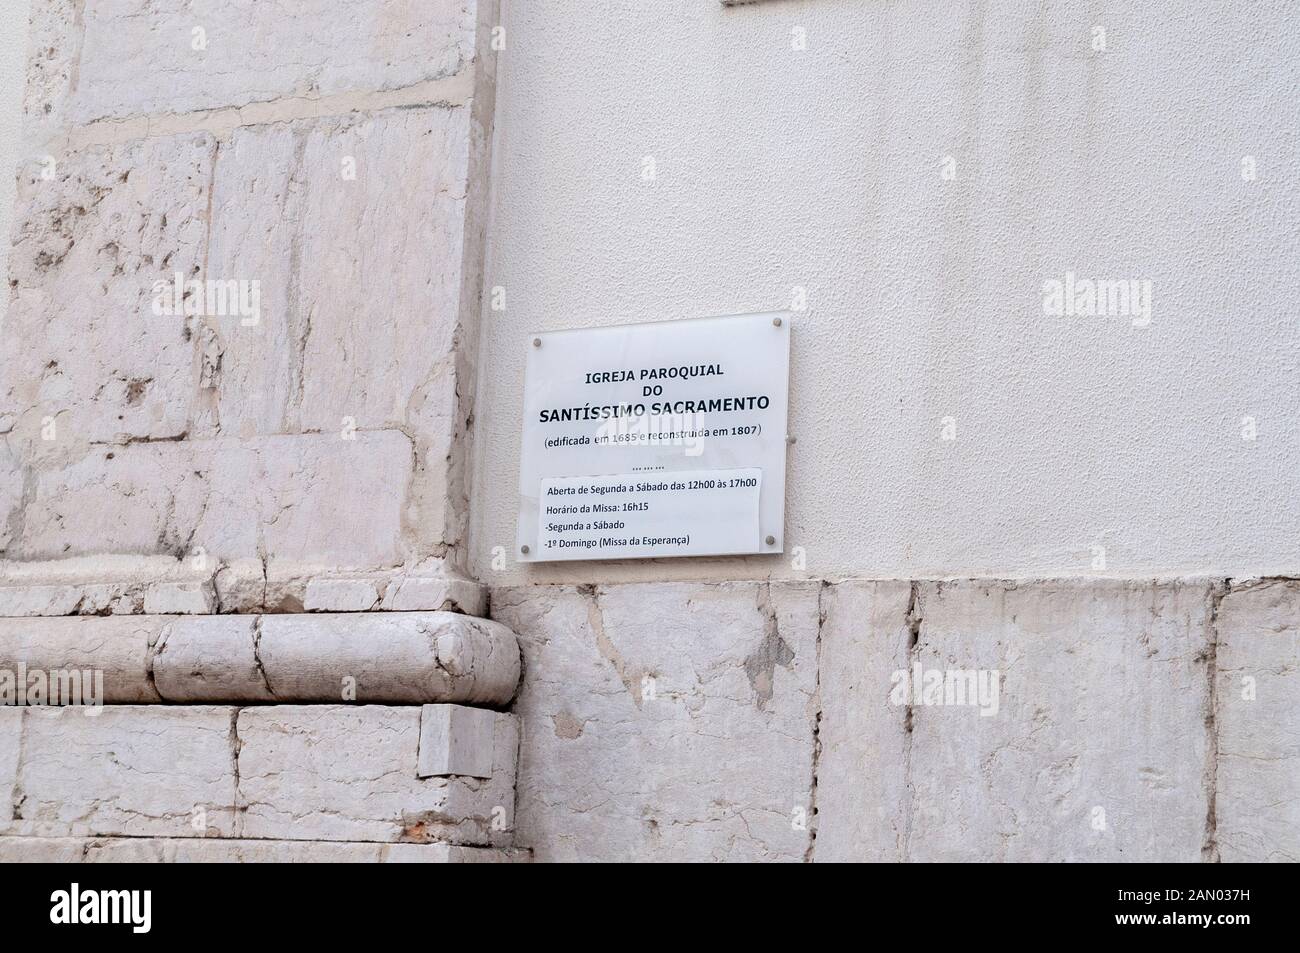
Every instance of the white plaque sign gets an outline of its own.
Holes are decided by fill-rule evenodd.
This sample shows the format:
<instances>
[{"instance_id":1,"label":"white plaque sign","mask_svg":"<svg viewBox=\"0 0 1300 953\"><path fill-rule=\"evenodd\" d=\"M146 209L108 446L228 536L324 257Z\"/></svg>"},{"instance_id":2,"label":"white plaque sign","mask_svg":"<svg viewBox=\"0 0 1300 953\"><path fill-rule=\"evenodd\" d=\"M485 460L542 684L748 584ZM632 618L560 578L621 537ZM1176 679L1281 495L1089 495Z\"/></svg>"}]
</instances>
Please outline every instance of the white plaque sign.
<instances>
[{"instance_id":1,"label":"white plaque sign","mask_svg":"<svg viewBox=\"0 0 1300 953\"><path fill-rule=\"evenodd\" d=\"M790 315L772 313L542 333L530 338L525 387L517 558L524 561L643 558L782 552Z\"/></svg>"}]
</instances>

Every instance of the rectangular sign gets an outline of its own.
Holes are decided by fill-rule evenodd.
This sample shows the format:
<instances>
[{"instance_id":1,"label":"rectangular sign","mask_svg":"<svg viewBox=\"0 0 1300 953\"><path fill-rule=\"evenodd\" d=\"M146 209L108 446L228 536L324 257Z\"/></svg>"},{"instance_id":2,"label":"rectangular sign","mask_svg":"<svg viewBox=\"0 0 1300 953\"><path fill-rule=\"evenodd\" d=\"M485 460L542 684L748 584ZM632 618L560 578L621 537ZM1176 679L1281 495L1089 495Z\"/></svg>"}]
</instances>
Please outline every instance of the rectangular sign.
<instances>
[{"instance_id":1,"label":"rectangular sign","mask_svg":"<svg viewBox=\"0 0 1300 953\"><path fill-rule=\"evenodd\" d=\"M770 313L541 333L529 339L522 434L517 558L523 561L648 558L782 552L790 315Z\"/></svg>"}]
</instances>

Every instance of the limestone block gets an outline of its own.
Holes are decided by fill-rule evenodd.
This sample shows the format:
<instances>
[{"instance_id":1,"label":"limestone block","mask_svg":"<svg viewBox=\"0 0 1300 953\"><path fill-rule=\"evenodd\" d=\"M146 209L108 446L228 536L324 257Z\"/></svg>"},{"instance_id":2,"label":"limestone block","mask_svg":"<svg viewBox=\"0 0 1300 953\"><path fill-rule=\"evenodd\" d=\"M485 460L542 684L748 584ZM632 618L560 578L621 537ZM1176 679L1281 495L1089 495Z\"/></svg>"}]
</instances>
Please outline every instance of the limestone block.
<instances>
[{"instance_id":1,"label":"limestone block","mask_svg":"<svg viewBox=\"0 0 1300 953\"><path fill-rule=\"evenodd\" d=\"M494 712L492 779L465 777L421 779L416 776L421 716L420 707L316 705L263 707L126 705L104 708L94 715L74 709L29 708L0 715L0 782L8 780L13 809L3 837L109 837L244 838L304 841L326 840L464 844L502 846L511 843L518 730L514 715Z\"/></svg>"},{"instance_id":2,"label":"limestone block","mask_svg":"<svg viewBox=\"0 0 1300 953\"><path fill-rule=\"evenodd\" d=\"M276 698L271 692L257 655L258 628L262 617L226 615L167 620L163 624L162 635L153 660L154 680L159 694L169 702L201 703L220 702L273 702ZM336 694L324 700L337 700Z\"/></svg>"},{"instance_id":3,"label":"limestone block","mask_svg":"<svg viewBox=\"0 0 1300 953\"><path fill-rule=\"evenodd\" d=\"M442 563L342 574L328 566L277 561L266 565L258 557L244 557L221 563L197 548L186 558L99 554L62 559L17 562L0 560L0 617L126 614L134 613L179 614L323 611L451 611L479 617L486 611L486 588L456 573Z\"/></svg>"},{"instance_id":4,"label":"limestone block","mask_svg":"<svg viewBox=\"0 0 1300 953\"><path fill-rule=\"evenodd\" d=\"M74 838L0 837L0 863L425 863L505 863L528 862L528 851L509 848L487 848L445 844L386 844L354 842L251 840L204 838Z\"/></svg>"},{"instance_id":5,"label":"limestone block","mask_svg":"<svg viewBox=\"0 0 1300 953\"><path fill-rule=\"evenodd\" d=\"M0 440L0 552L8 552L13 536L14 528L11 524L11 519L22 510L24 488L28 480L18 457L4 441ZM0 432L8 432L17 418L6 408L0 407ZM0 591L0 600L4 599Z\"/></svg>"},{"instance_id":6,"label":"limestone block","mask_svg":"<svg viewBox=\"0 0 1300 953\"><path fill-rule=\"evenodd\" d=\"M87 848L93 842L83 838L0 837L0 864L26 863L59 864L84 862Z\"/></svg>"},{"instance_id":7,"label":"limestone block","mask_svg":"<svg viewBox=\"0 0 1300 953\"><path fill-rule=\"evenodd\" d=\"M0 587L0 616L6 617L23 616L59 616L77 614L87 600L87 587L66 584L7 586ZM111 606L113 599L104 600L104 587L94 587L94 593L91 597L92 604L97 606L102 602Z\"/></svg>"},{"instance_id":8,"label":"limestone block","mask_svg":"<svg viewBox=\"0 0 1300 953\"><path fill-rule=\"evenodd\" d=\"M23 106L23 139L33 147L41 146L65 122L64 111L70 90L76 85L81 44L80 14L84 6L82 0L47 0L41 3L31 4L27 43L28 54Z\"/></svg>"},{"instance_id":9,"label":"limestone block","mask_svg":"<svg viewBox=\"0 0 1300 953\"><path fill-rule=\"evenodd\" d=\"M376 607L380 597L373 581L364 579L315 578L307 583L303 607L308 611L359 612L368 611Z\"/></svg>"},{"instance_id":10,"label":"limestone block","mask_svg":"<svg viewBox=\"0 0 1300 953\"><path fill-rule=\"evenodd\" d=\"M889 703L891 673L908 667L909 640L908 611L912 587L905 581L848 580L828 586L823 593L824 622L821 633L820 719L816 801L816 836L812 859L827 862L898 861L904 857L909 790L907 772L909 726L906 708Z\"/></svg>"},{"instance_id":11,"label":"limestone block","mask_svg":"<svg viewBox=\"0 0 1300 953\"><path fill-rule=\"evenodd\" d=\"M1216 729L1218 736L1215 838L1220 859L1225 862L1294 862L1300 860L1300 582L1260 579L1241 585L1223 597L1217 615Z\"/></svg>"},{"instance_id":12,"label":"limestone block","mask_svg":"<svg viewBox=\"0 0 1300 953\"><path fill-rule=\"evenodd\" d=\"M923 670L999 672L1000 686L995 715L976 705L912 704L910 750L905 757L912 795L906 816L906 858L923 861L1109 861L1186 862L1199 861L1205 836L1211 752L1208 733L1209 584L1077 580L1027 583L967 582L922 584L917 612L921 622L912 662Z\"/></svg>"},{"instance_id":13,"label":"limestone block","mask_svg":"<svg viewBox=\"0 0 1300 953\"><path fill-rule=\"evenodd\" d=\"M100 708L98 714L72 708L26 708L23 713L23 747L14 794L13 833L28 836L197 836L195 823L210 836L233 835L236 782L233 726L236 709L214 707L124 706Z\"/></svg>"},{"instance_id":14,"label":"limestone block","mask_svg":"<svg viewBox=\"0 0 1300 953\"><path fill-rule=\"evenodd\" d=\"M139 443L117 449L113 454L91 453L65 468L40 473L24 510L23 531L16 555L41 559L106 551L156 552L160 548L188 553L200 546L214 561L264 556L289 563L324 562L342 568L392 565L401 561L404 487L403 476L412 468L409 438L396 430L357 434L355 440L342 440L335 434L281 435L243 441L236 438Z\"/></svg>"},{"instance_id":15,"label":"limestone block","mask_svg":"<svg viewBox=\"0 0 1300 953\"><path fill-rule=\"evenodd\" d=\"M490 778L492 774L495 713L489 710L449 704L436 704L422 706L421 731L417 769L420 778L459 776Z\"/></svg>"},{"instance_id":16,"label":"limestone block","mask_svg":"<svg viewBox=\"0 0 1300 953\"><path fill-rule=\"evenodd\" d=\"M125 616L91 617L69 616L49 618L0 618L0 669L16 672L21 666L29 672L37 670L47 673L66 671L102 673L103 702L109 704L129 704L161 701L152 679L153 651L161 635L164 619L151 616Z\"/></svg>"},{"instance_id":17,"label":"limestone block","mask_svg":"<svg viewBox=\"0 0 1300 953\"><path fill-rule=\"evenodd\" d=\"M486 780L464 777L420 779L415 775L422 713L415 707L293 705L240 709L238 719L242 837L302 840L445 841L454 843L503 845L510 842L518 731L514 715L495 713L493 778Z\"/></svg>"},{"instance_id":18,"label":"limestone block","mask_svg":"<svg viewBox=\"0 0 1300 953\"><path fill-rule=\"evenodd\" d=\"M428 575L402 575L391 580L386 587L381 609L397 611L435 610L457 611L472 616L484 616L486 609L486 588L471 580L443 574Z\"/></svg>"},{"instance_id":19,"label":"limestone block","mask_svg":"<svg viewBox=\"0 0 1300 953\"><path fill-rule=\"evenodd\" d=\"M493 590L492 615L517 631L525 656L525 677L516 706L524 725L518 798L520 842L535 848L539 860L802 860L809 846L819 583L654 584L579 589L547 586Z\"/></svg>"},{"instance_id":20,"label":"limestone block","mask_svg":"<svg viewBox=\"0 0 1300 953\"><path fill-rule=\"evenodd\" d=\"M188 0L143 3L138 0L118 0L85 5L80 75L96 79L77 85L68 108L70 119L77 122L155 112L179 112L268 101L289 95L330 95L344 92L393 89L456 74L473 60L476 4L450 0L358 0L343 7L329 0L311 0L278 6L246 0L224 4L219 10Z\"/></svg>"},{"instance_id":21,"label":"limestone block","mask_svg":"<svg viewBox=\"0 0 1300 953\"><path fill-rule=\"evenodd\" d=\"M243 436L315 429L342 439L380 428L399 427L413 439L413 471L400 486L408 493L405 528L417 555L428 555L459 538L467 506L453 480L465 423L458 402L454 344L460 323L466 255L473 256L465 241L471 108L438 106L240 128L222 149L214 186L214 227L209 271L224 276L256 276L261 280L264 320L252 327L228 324L210 327L219 370L213 377L215 411L201 426ZM344 178L341 162L355 169L355 178Z\"/></svg>"},{"instance_id":22,"label":"limestone block","mask_svg":"<svg viewBox=\"0 0 1300 953\"><path fill-rule=\"evenodd\" d=\"M258 277L262 281L264 320L255 327L217 327L222 356L217 391L222 431L247 435L309 429L340 435L347 428L369 430L406 422L428 377L450 373L441 359L451 352L459 314L470 109L433 107L240 128L222 149L214 189L214 228L209 269L216 275ZM356 179L342 178L342 158L355 162Z\"/></svg>"},{"instance_id":23,"label":"limestone block","mask_svg":"<svg viewBox=\"0 0 1300 953\"><path fill-rule=\"evenodd\" d=\"M5 797L6 792L17 793L15 786L17 780L22 744L22 720L23 710L16 707L0 707L0 799ZM13 818L11 798L9 803L0 800L0 835L7 832L11 826Z\"/></svg>"},{"instance_id":24,"label":"limestone block","mask_svg":"<svg viewBox=\"0 0 1300 953\"><path fill-rule=\"evenodd\" d=\"M259 557L243 557L226 561L217 571L214 578L214 585L218 611L223 613L238 612L253 612L269 607L267 599L267 568Z\"/></svg>"},{"instance_id":25,"label":"limestone block","mask_svg":"<svg viewBox=\"0 0 1300 953\"><path fill-rule=\"evenodd\" d=\"M318 701L328 699L419 703L435 701L505 705L513 696L519 679L520 659L517 640L507 627L494 622L453 613L402 613L271 615L262 617L259 650L260 661L278 701Z\"/></svg>"},{"instance_id":26,"label":"limestone block","mask_svg":"<svg viewBox=\"0 0 1300 953\"><path fill-rule=\"evenodd\" d=\"M292 562L318 561L341 567L368 567L401 562L400 530L403 518L404 476L410 471L410 439L396 430L357 434L355 440L341 440L336 433L287 437L269 437L257 442L254 477L258 500L257 517L268 559ZM240 481L214 480L213 501L231 505L209 506L195 537L222 539L222 529L231 520L243 517L248 509L240 499L250 484ZM256 547L237 553L242 556L257 552Z\"/></svg>"},{"instance_id":27,"label":"limestone block","mask_svg":"<svg viewBox=\"0 0 1300 953\"><path fill-rule=\"evenodd\" d=\"M513 698L520 674L519 648L513 633L499 623L448 612L351 614L179 616L148 615L100 617L0 618L0 669L102 671L103 703L116 704L165 701L191 703L321 702L350 701L397 703L458 702L505 705Z\"/></svg>"},{"instance_id":28,"label":"limestone block","mask_svg":"<svg viewBox=\"0 0 1300 953\"><path fill-rule=\"evenodd\" d=\"M156 604L178 606L177 601L169 596L174 586L180 598L196 608L199 604L188 595L191 590L207 590L213 571L205 566L203 560L178 560L169 556L98 555L28 562L0 561L0 616L44 616L126 614L145 611L146 594L151 587L159 587Z\"/></svg>"},{"instance_id":29,"label":"limestone block","mask_svg":"<svg viewBox=\"0 0 1300 953\"><path fill-rule=\"evenodd\" d=\"M13 287L6 319L7 346L0 352L0 406L18 416L9 440L24 465L46 468L89 455L100 468L118 452L112 445L132 439L175 439L185 432L194 394L194 318L156 313L154 283L178 272L190 278L199 273L205 255L210 182L215 143L209 135L193 133L64 152L25 163L20 172L9 277Z\"/></svg>"},{"instance_id":30,"label":"limestone block","mask_svg":"<svg viewBox=\"0 0 1300 953\"><path fill-rule=\"evenodd\" d=\"M171 582L151 584L145 591L143 607L146 614L207 614L212 612L215 606L215 593L210 581L192 583Z\"/></svg>"},{"instance_id":31,"label":"limestone block","mask_svg":"<svg viewBox=\"0 0 1300 953\"><path fill-rule=\"evenodd\" d=\"M439 559L438 565L422 564L414 569L402 568L343 574L325 565L278 562L264 566L260 560L249 558L224 564L215 576L217 608L221 612L267 612L416 611L451 611L481 617L486 611L486 587L449 570Z\"/></svg>"}]
</instances>

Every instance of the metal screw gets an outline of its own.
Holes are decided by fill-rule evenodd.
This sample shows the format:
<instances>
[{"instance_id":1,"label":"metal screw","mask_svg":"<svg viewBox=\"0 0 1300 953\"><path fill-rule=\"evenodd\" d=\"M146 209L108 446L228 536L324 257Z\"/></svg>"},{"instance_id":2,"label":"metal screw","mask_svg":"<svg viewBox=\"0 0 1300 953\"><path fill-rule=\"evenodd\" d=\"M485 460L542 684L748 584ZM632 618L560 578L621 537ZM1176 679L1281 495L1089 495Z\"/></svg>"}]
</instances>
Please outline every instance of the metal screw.
<instances>
[{"instance_id":1,"label":"metal screw","mask_svg":"<svg viewBox=\"0 0 1300 953\"><path fill-rule=\"evenodd\" d=\"M782 320L779 316L773 319L773 325L776 327L782 327Z\"/></svg>"},{"instance_id":2,"label":"metal screw","mask_svg":"<svg viewBox=\"0 0 1300 953\"><path fill-rule=\"evenodd\" d=\"M521 553L527 555L530 551L529 545L522 545L521 548Z\"/></svg>"},{"instance_id":3,"label":"metal screw","mask_svg":"<svg viewBox=\"0 0 1300 953\"><path fill-rule=\"evenodd\" d=\"M542 343L541 339L535 337L533 340L533 347L540 347Z\"/></svg>"},{"instance_id":4,"label":"metal screw","mask_svg":"<svg viewBox=\"0 0 1300 953\"><path fill-rule=\"evenodd\" d=\"M794 436L788 436L786 441L790 444L794 444L797 442L797 438Z\"/></svg>"},{"instance_id":5,"label":"metal screw","mask_svg":"<svg viewBox=\"0 0 1300 953\"><path fill-rule=\"evenodd\" d=\"M766 544L770 546L775 544L775 539L773 535L768 535L765 540Z\"/></svg>"}]
</instances>

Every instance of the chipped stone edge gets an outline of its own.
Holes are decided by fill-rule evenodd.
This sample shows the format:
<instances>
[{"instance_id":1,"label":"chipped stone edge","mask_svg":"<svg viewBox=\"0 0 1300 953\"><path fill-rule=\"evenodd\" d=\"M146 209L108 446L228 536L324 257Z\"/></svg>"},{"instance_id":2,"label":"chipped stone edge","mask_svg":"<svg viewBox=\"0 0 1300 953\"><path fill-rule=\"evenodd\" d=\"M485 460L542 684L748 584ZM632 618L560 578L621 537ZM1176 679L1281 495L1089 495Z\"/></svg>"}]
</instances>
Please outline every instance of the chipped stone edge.
<instances>
[{"instance_id":1,"label":"chipped stone edge","mask_svg":"<svg viewBox=\"0 0 1300 953\"><path fill-rule=\"evenodd\" d=\"M7 863L43 863L138 862L145 859L162 863L185 862L197 859L207 862L230 862L240 860L242 852L272 852L281 856L257 857L256 861L274 863L317 862L370 863L531 863L533 854L528 848L462 845L439 842L421 844L366 841L293 840L240 838L115 837L111 836L62 837L10 836L0 836L0 861ZM176 855L187 853L211 856L181 858Z\"/></svg>"},{"instance_id":2,"label":"chipped stone edge","mask_svg":"<svg viewBox=\"0 0 1300 953\"><path fill-rule=\"evenodd\" d=\"M486 586L439 566L358 571L269 562L254 557L224 562L196 557L183 560L170 557L93 556L62 560L24 562L0 561L0 618L172 614L188 615L317 612L408 612L446 611L482 617L486 610Z\"/></svg>"}]
</instances>

